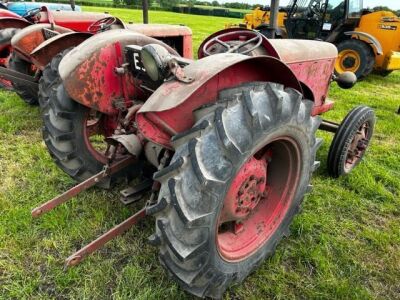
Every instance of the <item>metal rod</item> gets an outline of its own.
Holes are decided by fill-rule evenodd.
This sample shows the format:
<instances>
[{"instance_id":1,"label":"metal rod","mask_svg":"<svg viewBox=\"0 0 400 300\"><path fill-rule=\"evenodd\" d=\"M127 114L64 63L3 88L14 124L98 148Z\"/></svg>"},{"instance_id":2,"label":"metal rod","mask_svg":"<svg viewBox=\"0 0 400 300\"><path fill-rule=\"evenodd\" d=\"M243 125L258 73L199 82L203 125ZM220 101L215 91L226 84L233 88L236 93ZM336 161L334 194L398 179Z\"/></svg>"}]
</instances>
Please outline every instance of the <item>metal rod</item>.
<instances>
[{"instance_id":1,"label":"metal rod","mask_svg":"<svg viewBox=\"0 0 400 300\"><path fill-rule=\"evenodd\" d=\"M149 23L148 12L149 9L148 0L142 0L143 17L143 22L144 24L148 24Z\"/></svg>"},{"instance_id":2,"label":"metal rod","mask_svg":"<svg viewBox=\"0 0 400 300\"><path fill-rule=\"evenodd\" d=\"M323 120L320 125L319 128L321 130L333 133L336 133L340 125L340 124L333 122L325 120Z\"/></svg>"},{"instance_id":3,"label":"metal rod","mask_svg":"<svg viewBox=\"0 0 400 300\"><path fill-rule=\"evenodd\" d=\"M136 224L141 220L146 217L146 209L145 207L121 223L117 225L110 230L99 237L95 240L90 243L73 254L65 260L65 266L67 267L74 266L78 264L87 256L100 248L109 241L114 238L122 234Z\"/></svg>"},{"instance_id":4,"label":"metal rod","mask_svg":"<svg viewBox=\"0 0 400 300\"><path fill-rule=\"evenodd\" d=\"M64 203L80 193L81 192L97 184L102 179L119 171L129 165L134 161L134 157L129 157L114 164L93 176L75 186L69 190L47 202L33 209L31 213L32 217L38 217L45 213L50 211L61 204Z\"/></svg>"},{"instance_id":5,"label":"metal rod","mask_svg":"<svg viewBox=\"0 0 400 300\"><path fill-rule=\"evenodd\" d=\"M270 20L270 25L269 23L271 30L271 38L275 38L276 31L278 30L278 23L279 5L280 0L271 0Z\"/></svg>"},{"instance_id":6,"label":"metal rod","mask_svg":"<svg viewBox=\"0 0 400 300\"><path fill-rule=\"evenodd\" d=\"M0 78L6 79L11 81L15 83L20 83L26 85L35 90L38 90L38 83L33 76L27 75L23 73L2 67L0 67Z\"/></svg>"}]
</instances>

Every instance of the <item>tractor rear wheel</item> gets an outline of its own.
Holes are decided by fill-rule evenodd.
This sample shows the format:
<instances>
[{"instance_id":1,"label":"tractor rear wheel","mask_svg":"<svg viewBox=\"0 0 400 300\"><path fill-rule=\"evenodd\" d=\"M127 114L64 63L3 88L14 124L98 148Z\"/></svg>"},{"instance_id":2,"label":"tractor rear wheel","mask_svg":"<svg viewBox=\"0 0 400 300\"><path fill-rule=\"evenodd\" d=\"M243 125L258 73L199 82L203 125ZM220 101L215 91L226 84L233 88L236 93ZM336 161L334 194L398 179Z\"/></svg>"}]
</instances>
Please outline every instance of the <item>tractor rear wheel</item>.
<instances>
[{"instance_id":1,"label":"tractor rear wheel","mask_svg":"<svg viewBox=\"0 0 400 300\"><path fill-rule=\"evenodd\" d=\"M49 104L50 92L53 86L58 86L60 79L58 69L58 67L62 59L71 49L70 47L54 56L50 62L46 66L43 71L42 75L39 82L39 94L38 101L41 109L45 109Z\"/></svg>"},{"instance_id":2,"label":"tractor rear wheel","mask_svg":"<svg viewBox=\"0 0 400 300\"><path fill-rule=\"evenodd\" d=\"M314 137L321 121L316 117L311 117L312 101L302 100L301 93L274 83L250 83L221 92L215 105L204 107L195 114L200 117L192 129L174 137L172 141L176 151L169 166L155 174L154 178L162 183L157 203L147 208L147 213L156 215L156 232L148 240L159 247L161 263L178 283L187 291L197 296L219 298L230 285L240 282L268 256L272 255L279 241L289 230L289 226L308 190L312 173L318 165L315 161L315 154L322 141Z\"/></svg>"},{"instance_id":3,"label":"tractor rear wheel","mask_svg":"<svg viewBox=\"0 0 400 300\"><path fill-rule=\"evenodd\" d=\"M26 85L19 83L12 83L14 90L27 104L32 105L38 105L38 95L37 91ZM22 59L14 52L13 52L10 59L9 64L9 68L18 72L29 75L33 76L35 75L35 71L32 64Z\"/></svg>"},{"instance_id":4,"label":"tractor rear wheel","mask_svg":"<svg viewBox=\"0 0 400 300\"><path fill-rule=\"evenodd\" d=\"M68 51L68 49L53 58L45 70L41 81L40 94L43 123L43 138L50 154L60 168L78 182L84 181L95 174L101 171L107 162L107 158L105 154L106 146L104 138L112 135L117 125L116 119L82 105L73 100L66 92L58 73L58 65L63 57ZM126 175L130 177L138 176L141 171L141 164L130 166L128 171L122 171L112 176L109 180L105 180L98 185L102 187L109 187L110 182L118 177Z\"/></svg>"},{"instance_id":5,"label":"tractor rear wheel","mask_svg":"<svg viewBox=\"0 0 400 300\"><path fill-rule=\"evenodd\" d=\"M375 62L375 55L371 47L364 42L357 40L353 39L349 39L341 42L337 45L338 52L338 57L335 64L335 72L338 74L348 71L355 73L358 79L368 76L373 70Z\"/></svg>"},{"instance_id":6,"label":"tractor rear wheel","mask_svg":"<svg viewBox=\"0 0 400 300\"><path fill-rule=\"evenodd\" d=\"M328 153L328 161L327 165L329 174L333 177L338 177L350 173L361 161L372 137L375 123L375 115L372 109L366 106L358 106L349 112L348 114L340 125L334 137Z\"/></svg>"}]
</instances>

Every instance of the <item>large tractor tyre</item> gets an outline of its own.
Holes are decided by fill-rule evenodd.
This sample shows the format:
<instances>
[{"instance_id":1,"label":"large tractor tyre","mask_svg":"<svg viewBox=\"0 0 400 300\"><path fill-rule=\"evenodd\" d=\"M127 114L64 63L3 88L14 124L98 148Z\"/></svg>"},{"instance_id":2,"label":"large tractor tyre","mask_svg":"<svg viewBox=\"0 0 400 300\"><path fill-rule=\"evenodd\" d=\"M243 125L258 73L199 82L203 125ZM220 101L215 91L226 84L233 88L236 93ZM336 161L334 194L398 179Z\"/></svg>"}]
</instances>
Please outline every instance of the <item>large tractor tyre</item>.
<instances>
[{"instance_id":1,"label":"large tractor tyre","mask_svg":"<svg viewBox=\"0 0 400 300\"><path fill-rule=\"evenodd\" d=\"M369 75L373 70L375 63L375 55L372 49L369 45L362 41L353 39L341 41L337 46L338 52L338 57L335 64L335 70L336 74L340 74L344 72L349 71L355 73L355 74L359 80Z\"/></svg>"},{"instance_id":2,"label":"large tractor tyre","mask_svg":"<svg viewBox=\"0 0 400 300\"><path fill-rule=\"evenodd\" d=\"M101 171L107 162L107 158L105 154L106 146L104 138L112 135L116 127L116 122L112 118L91 109L76 102L67 94L61 81L56 79L55 84L47 91L48 95L48 99L46 103L42 108L42 115L44 124L43 129L43 138L50 154L61 169L78 182L81 182ZM117 177L126 176L130 178L140 175L142 164L139 163L129 167L129 170L123 170L98 184L99 187L108 188Z\"/></svg>"},{"instance_id":3,"label":"large tractor tyre","mask_svg":"<svg viewBox=\"0 0 400 300\"><path fill-rule=\"evenodd\" d=\"M393 72L393 70L375 70L375 72L374 73L383 77L386 77L392 74Z\"/></svg>"},{"instance_id":4,"label":"large tractor tyre","mask_svg":"<svg viewBox=\"0 0 400 300\"><path fill-rule=\"evenodd\" d=\"M200 118L191 130L174 137L172 141L176 151L169 166L155 174L154 178L162 183L157 203L147 208L147 213L156 215L156 233L149 238L150 243L159 247L160 261L169 273L186 291L197 296L219 298L230 285L240 282L268 256L272 255L281 238L289 232L289 226L309 188L309 184L312 173L319 164L314 159L321 140L314 137L320 123L319 117L311 117L312 101L304 100L297 91L272 83L253 83L222 91L216 104L202 108L195 114Z\"/></svg>"},{"instance_id":5,"label":"large tractor tyre","mask_svg":"<svg viewBox=\"0 0 400 300\"><path fill-rule=\"evenodd\" d=\"M373 110L366 106L358 106L349 112L341 124L336 132L329 150L327 165L329 174L333 177L337 177L349 174L361 161L371 140L373 134L375 122L375 115Z\"/></svg>"},{"instance_id":6,"label":"large tractor tyre","mask_svg":"<svg viewBox=\"0 0 400 300\"><path fill-rule=\"evenodd\" d=\"M14 82L13 84L14 90L27 104L32 105L38 105L38 95L37 91L29 86L19 83ZM34 71L31 64L24 60L19 57L13 52L10 59L9 64L10 69L29 75L34 76Z\"/></svg>"},{"instance_id":7,"label":"large tractor tyre","mask_svg":"<svg viewBox=\"0 0 400 300\"><path fill-rule=\"evenodd\" d=\"M39 94L38 101L41 109L45 109L49 103L49 94L53 87L57 87L61 79L60 78L58 70L59 65L62 59L71 49L71 47L59 53L53 57L49 64L47 64L43 71L42 75L39 82Z\"/></svg>"}]
</instances>

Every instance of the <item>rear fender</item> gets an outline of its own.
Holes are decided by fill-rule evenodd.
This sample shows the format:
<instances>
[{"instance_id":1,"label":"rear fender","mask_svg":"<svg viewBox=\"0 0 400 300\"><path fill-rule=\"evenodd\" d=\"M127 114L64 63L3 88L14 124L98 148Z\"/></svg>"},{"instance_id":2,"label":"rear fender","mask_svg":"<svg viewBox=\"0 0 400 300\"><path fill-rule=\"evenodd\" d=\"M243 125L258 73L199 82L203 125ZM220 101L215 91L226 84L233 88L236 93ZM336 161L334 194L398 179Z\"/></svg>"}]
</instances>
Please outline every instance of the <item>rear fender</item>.
<instances>
[{"instance_id":1,"label":"rear fender","mask_svg":"<svg viewBox=\"0 0 400 300\"><path fill-rule=\"evenodd\" d=\"M134 79L131 72L127 71L122 74L116 71L116 67L120 68L125 62L124 46L133 45L143 46L150 43L162 44L171 54L178 55L177 52L168 46L157 40L139 33L132 32L128 30L112 30L97 34L82 43L73 49L64 57L59 66L59 71L65 88L68 93L75 101L108 115L114 115L131 104L133 99L143 99L143 93Z\"/></svg>"},{"instance_id":2,"label":"rear fender","mask_svg":"<svg viewBox=\"0 0 400 300\"><path fill-rule=\"evenodd\" d=\"M53 26L50 24L36 24L25 28L21 30L12 38L11 43L13 47L18 53L21 57L28 61L31 61L30 57L30 53L38 46L43 43L46 39L43 29L49 29L61 33L71 32L71 30L66 28L55 25Z\"/></svg>"},{"instance_id":3,"label":"rear fender","mask_svg":"<svg viewBox=\"0 0 400 300\"><path fill-rule=\"evenodd\" d=\"M12 11L11 11L7 9L0 8L0 18L7 17L22 19L22 17Z\"/></svg>"},{"instance_id":4,"label":"rear fender","mask_svg":"<svg viewBox=\"0 0 400 300\"><path fill-rule=\"evenodd\" d=\"M284 63L277 59L269 56L263 56L251 57L238 54L216 54L194 62L185 68L185 74L195 79L192 83L187 84L174 80L166 82L153 93L137 114L137 125L141 132L148 140L171 149L170 140L172 136L191 128L194 123L193 111L206 104L214 103L218 97L218 93L222 90L238 86L245 83L259 81L281 83L286 87L290 87L302 92L301 85L292 71Z\"/></svg>"},{"instance_id":5,"label":"rear fender","mask_svg":"<svg viewBox=\"0 0 400 300\"><path fill-rule=\"evenodd\" d=\"M343 33L348 36L352 36L353 38L365 40L367 43L372 44L375 49L375 53L376 51L377 55L383 55L383 49L381 44L378 39L375 38L375 37L368 33L356 31L351 31Z\"/></svg>"},{"instance_id":6,"label":"rear fender","mask_svg":"<svg viewBox=\"0 0 400 300\"><path fill-rule=\"evenodd\" d=\"M8 28L16 28L21 29L26 27L32 25L30 22L18 16L19 17L0 17L0 30Z\"/></svg>"},{"instance_id":7,"label":"rear fender","mask_svg":"<svg viewBox=\"0 0 400 300\"><path fill-rule=\"evenodd\" d=\"M43 70L46 65L50 63L51 59L59 53L68 48L75 47L80 44L84 41L94 35L90 33L78 32L68 32L61 34L57 35L45 41L33 50L30 55L32 62L39 68Z\"/></svg>"}]
</instances>

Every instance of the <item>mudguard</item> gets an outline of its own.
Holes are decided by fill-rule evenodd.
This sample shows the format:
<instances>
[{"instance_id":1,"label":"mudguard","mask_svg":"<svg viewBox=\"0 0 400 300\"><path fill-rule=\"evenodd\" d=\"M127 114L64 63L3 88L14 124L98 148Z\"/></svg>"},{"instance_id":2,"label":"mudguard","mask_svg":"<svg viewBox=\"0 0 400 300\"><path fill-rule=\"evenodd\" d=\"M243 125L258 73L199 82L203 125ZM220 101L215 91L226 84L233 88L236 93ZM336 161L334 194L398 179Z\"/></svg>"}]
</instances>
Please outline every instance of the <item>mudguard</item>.
<instances>
[{"instance_id":1,"label":"mudguard","mask_svg":"<svg viewBox=\"0 0 400 300\"><path fill-rule=\"evenodd\" d=\"M8 28L17 28L21 29L31 25L33 24L24 19L17 15L18 16L12 17L0 17L0 30Z\"/></svg>"},{"instance_id":2,"label":"mudguard","mask_svg":"<svg viewBox=\"0 0 400 300\"><path fill-rule=\"evenodd\" d=\"M76 32L68 32L61 34L57 35L45 41L33 50L30 54L31 59L34 64L39 68L43 70L45 66L49 63L54 56L66 49L77 46L93 35L92 33Z\"/></svg>"},{"instance_id":3,"label":"mudguard","mask_svg":"<svg viewBox=\"0 0 400 300\"><path fill-rule=\"evenodd\" d=\"M333 44L319 41L305 40L269 39L263 37L262 45L249 54L253 56L265 55L274 57L279 59L287 65L293 72L301 83L307 99L314 101L314 105L313 114L319 114L332 108L333 104L325 101L327 96L330 81L333 73L335 60L338 54L337 49ZM214 33L201 44L198 54L199 58L204 57L203 47L210 39L223 34L237 31L237 35L232 34L229 39L223 40L226 42L230 40L240 40L241 35L250 30L239 28L230 28Z\"/></svg>"},{"instance_id":4,"label":"mudguard","mask_svg":"<svg viewBox=\"0 0 400 300\"><path fill-rule=\"evenodd\" d=\"M60 75L63 81L65 89L74 100L88 107L92 107L103 113L111 115L119 113L118 108L129 106L133 99L139 99L143 98L143 94L132 76L131 72L117 73L115 68L120 68L125 62L124 46L129 45L136 45L143 46L150 43L154 43L162 45L171 53L175 55L179 55L175 50L160 41L142 34L133 32L126 30L112 30L100 33L88 39L75 48L64 57L60 64L59 69Z\"/></svg>"},{"instance_id":5,"label":"mudguard","mask_svg":"<svg viewBox=\"0 0 400 300\"><path fill-rule=\"evenodd\" d=\"M140 131L148 140L171 149L170 140L172 136L191 128L194 123L193 111L204 105L215 102L219 91L246 83L260 81L270 81L290 87L302 92L301 85L289 67L279 60L270 56L263 56L251 57L239 54L217 54L193 62L184 69L185 74L195 79L192 83L188 84L174 80L166 82L153 93L138 112L136 121Z\"/></svg>"},{"instance_id":6,"label":"mudguard","mask_svg":"<svg viewBox=\"0 0 400 300\"><path fill-rule=\"evenodd\" d=\"M18 18L22 18L19 15L11 11L10 11L7 9L0 8L0 17L7 17Z\"/></svg>"},{"instance_id":7,"label":"mudguard","mask_svg":"<svg viewBox=\"0 0 400 300\"><path fill-rule=\"evenodd\" d=\"M351 31L343 33L348 36L352 36L353 38L360 39L360 37L365 40L367 40L370 44L374 46L375 50L378 55L382 55L383 53L383 49L381 44L378 39L375 38L375 37L368 33L357 31Z\"/></svg>"},{"instance_id":8,"label":"mudguard","mask_svg":"<svg viewBox=\"0 0 400 300\"><path fill-rule=\"evenodd\" d=\"M44 29L49 29L56 32L60 33L64 33L71 32L71 30L60 26L48 24L35 24L21 30L12 38L11 43L13 47L18 53L22 57L26 60L30 62L30 53L39 45L43 43L46 39L45 32L44 34Z\"/></svg>"}]
</instances>

